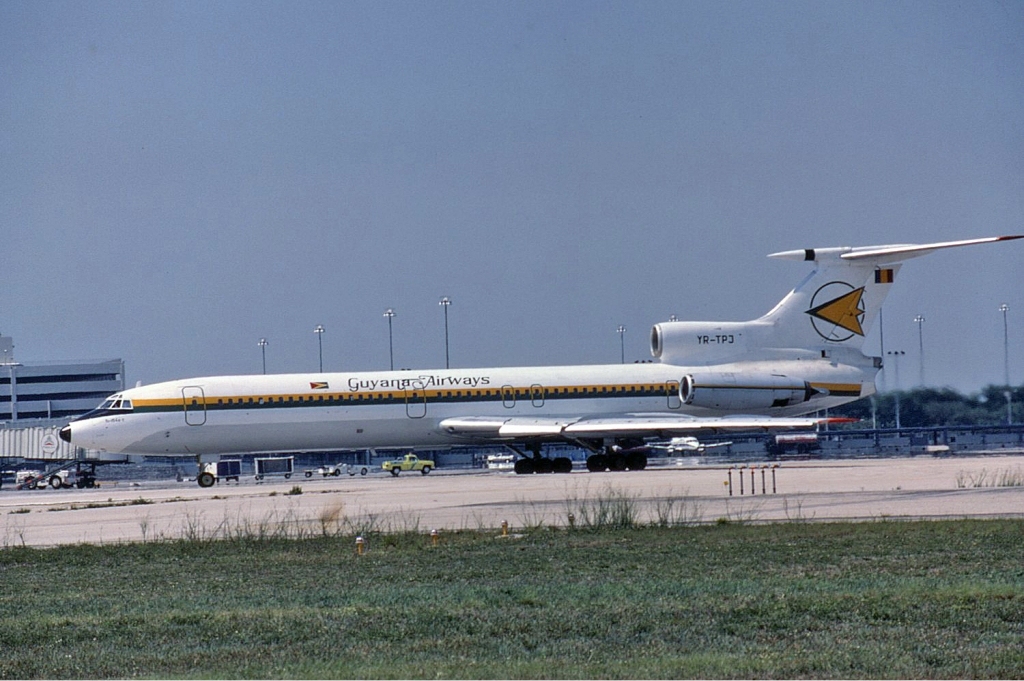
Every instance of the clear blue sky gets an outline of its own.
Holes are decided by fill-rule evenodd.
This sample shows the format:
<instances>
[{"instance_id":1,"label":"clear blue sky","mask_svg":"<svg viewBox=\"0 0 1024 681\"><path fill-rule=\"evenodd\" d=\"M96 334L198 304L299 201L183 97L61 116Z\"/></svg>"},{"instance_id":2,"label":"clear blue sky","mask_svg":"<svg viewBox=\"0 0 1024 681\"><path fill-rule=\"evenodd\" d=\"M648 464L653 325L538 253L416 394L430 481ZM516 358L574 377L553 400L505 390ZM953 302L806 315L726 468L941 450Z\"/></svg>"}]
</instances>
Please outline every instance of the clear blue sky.
<instances>
[{"instance_id":1,"label":"clear blue sky","mask_svg":"<svg viewBox=\"0 0 1024 681\"><path fill-rule=\"evenodd\" d=\"M0 333L14 336L19 361L123 357L130 384L209 374L260 372L259 337L266 337L269 372L316 370L316 325L322 323L325 370L387 369L387 307L394 307L395 365L419 369L444 366L442 296L448 296L453 367L618 362L618 324L626 325L626 360L648 358L649 326L675 313L680 319L739 320L761 316L806 274L807 265L764 258L769 252L809 247L916 242L1024 232L1024 4L1017 2L60 2L5 0L0 15ZM1010 304L1011 379L1024 381L1024 246L1015 242L940 253L907 263L884 309L886 349L906 349L900 380L905 388L918 382L916 314L923 314L926 381L967 391L1003 381L1002 302ZM877 353L877 327L866 346Z\"/></svg>"}]
</instances>

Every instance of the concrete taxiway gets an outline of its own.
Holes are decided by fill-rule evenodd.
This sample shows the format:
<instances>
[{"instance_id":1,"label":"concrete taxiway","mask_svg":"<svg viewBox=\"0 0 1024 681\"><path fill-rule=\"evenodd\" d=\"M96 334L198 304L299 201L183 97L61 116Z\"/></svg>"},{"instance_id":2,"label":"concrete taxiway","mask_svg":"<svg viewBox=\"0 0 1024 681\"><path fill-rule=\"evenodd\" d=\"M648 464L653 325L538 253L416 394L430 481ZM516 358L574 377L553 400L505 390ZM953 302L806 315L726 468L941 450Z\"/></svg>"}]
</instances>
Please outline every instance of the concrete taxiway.
<instances>
[{"instance_id":1,"label":"concrete taxiway","mask_svg":"<svg viewBox=\"0 0 1024 681\"><path fill-rule=\"evenodd\" d=\"M362 477L276 479L258 484L250 480L201 489L192 482L104 483L92 490L0 490L0 546L50 546L79 543L107 543L281 532L294 536L361 528L390 531L498 528L504 520L513 528L568 524L570 512L580 524L602 499L631 499L640 521L716 522L722 519L747 522L994 517L1024 517L1024 454L964 457L879 459L784 462L776 468L685 465L621 473L516 476L510 472L434 472L429 475L405 474L398 477L377 473Z\"/></svg>"}]
</instances>

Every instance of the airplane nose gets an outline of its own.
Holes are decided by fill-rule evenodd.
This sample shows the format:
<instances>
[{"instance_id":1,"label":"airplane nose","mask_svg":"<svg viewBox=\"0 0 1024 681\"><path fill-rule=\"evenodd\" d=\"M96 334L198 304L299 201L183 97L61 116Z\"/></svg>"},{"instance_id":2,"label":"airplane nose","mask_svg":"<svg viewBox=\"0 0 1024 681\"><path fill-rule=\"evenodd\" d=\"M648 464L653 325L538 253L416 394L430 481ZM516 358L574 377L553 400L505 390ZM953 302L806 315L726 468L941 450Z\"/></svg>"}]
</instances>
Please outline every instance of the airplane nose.
<instances>
[{"instance_id":1,"label":"airplane nose","mask_svg":"<svg viewBox=\"0 0 1024 681\"><path fill-rule=\"evenodd\" d=\"M62 428L59 432L59 437L66 442L71 443L71 429L70 425L69 425Z\"/></svg>"}]
</instances>

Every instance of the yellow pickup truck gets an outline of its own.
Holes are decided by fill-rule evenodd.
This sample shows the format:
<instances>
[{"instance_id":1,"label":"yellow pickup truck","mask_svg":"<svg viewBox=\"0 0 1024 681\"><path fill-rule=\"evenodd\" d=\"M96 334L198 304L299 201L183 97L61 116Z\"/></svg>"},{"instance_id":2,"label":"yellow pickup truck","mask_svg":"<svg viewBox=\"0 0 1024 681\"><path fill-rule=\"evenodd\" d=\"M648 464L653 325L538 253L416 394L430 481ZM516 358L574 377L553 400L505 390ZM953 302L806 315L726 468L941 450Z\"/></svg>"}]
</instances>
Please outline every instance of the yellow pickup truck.
<instances>
[{"instance_id":1,"label":"yellow pickup truck","mask_svg":"<svg viewBox=\"0 0 1024 681\"><path fill-rule=\"evenodd\" d=\"M382 469L386 471L390 471L393 476L398 476L401 471L419 471L424 475L428 474L435 466L434 461L421 459L414 454L410 453L399 459L389 460L382 463Z\"/></svg>"}]
</instances>

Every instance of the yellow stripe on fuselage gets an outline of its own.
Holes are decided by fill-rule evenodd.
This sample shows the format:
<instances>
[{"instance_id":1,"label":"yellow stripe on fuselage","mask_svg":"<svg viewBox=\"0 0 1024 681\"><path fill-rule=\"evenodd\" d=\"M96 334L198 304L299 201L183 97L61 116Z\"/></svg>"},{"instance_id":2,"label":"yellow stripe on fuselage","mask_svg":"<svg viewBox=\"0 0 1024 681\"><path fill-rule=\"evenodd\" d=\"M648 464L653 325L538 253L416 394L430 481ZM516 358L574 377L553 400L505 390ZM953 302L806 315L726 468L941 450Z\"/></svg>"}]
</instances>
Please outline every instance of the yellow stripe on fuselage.
<instances>
[{"instance_id":1,"label":"yellow stripe on fuselage","mask_svg":"<svg viewBox=\"0 0 1024 681\"><path fill-rule=\"evenodd\" d=\"M221 406L230 407L291 406L324 404L354 404L387 401L402 401L411 398L433 401L487 399L495 400L524 399L582 398L609 396L622 397L664 397L678 394L678 383L671 381L663 383L636 383L607 385L544 386L540 385L450 389L421 389L339 392L325 393L321 391L262 395L216 395L133 399L134 408L144 410L165 410L180 407L184 404L211 407Z\"/></svg>"}]
</instances>

